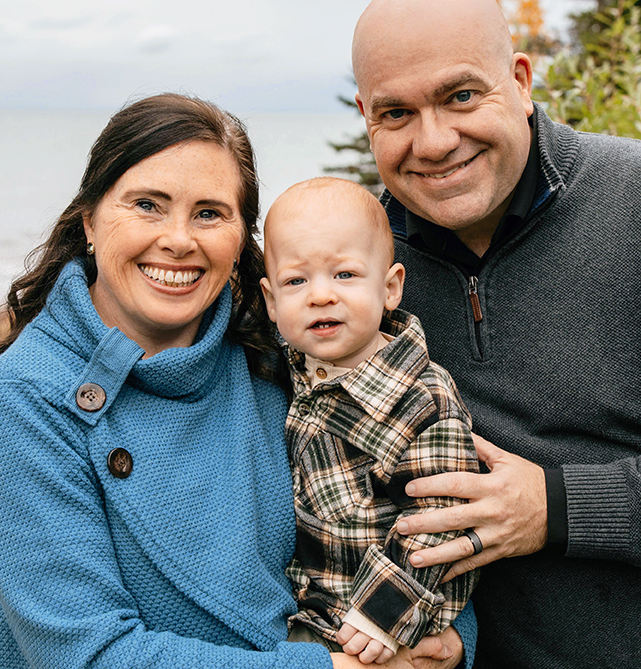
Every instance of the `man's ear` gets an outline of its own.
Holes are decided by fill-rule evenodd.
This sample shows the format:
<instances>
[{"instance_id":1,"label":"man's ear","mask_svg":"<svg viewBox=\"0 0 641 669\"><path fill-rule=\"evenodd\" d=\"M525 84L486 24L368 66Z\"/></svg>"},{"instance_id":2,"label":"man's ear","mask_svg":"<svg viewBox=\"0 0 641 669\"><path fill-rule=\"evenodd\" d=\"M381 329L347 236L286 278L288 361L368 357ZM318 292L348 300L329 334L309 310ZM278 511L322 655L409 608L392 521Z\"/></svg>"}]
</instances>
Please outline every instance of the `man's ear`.
<instances>
[{"instance_id":1,"label":"man's ear","mask_svg":"<svg viewBox=\"0 0 641 669\"><path fill-rule=\"evenodd\" d=\"M385 278L387 295L386 293L385 308L390 311L391 311L397 308L401 301L405 276L405 269L403 265L399 263L394 263L388 271Z\"/></svg>"},{"instance_id":2,"label":"man's ear","mask_svg":"<svg viewBox=\"0 0 641 669\"><path fill-rule=\"evenodd\" d=\"M532 115L533 111L533 104L531 99L533 71L531 62L528 56L523 53L515 53L513 57L514 78L524 108L528 117Z\"/></svg>"},{"instance_id":3,"label":"man's ear","mask_svg":"<svg viewBox=\"0 0 641 669\"><path fill-rule=\"evenodd\" d=\"M269 317L272 322L276 323L276 315L275 302L271 287L269 280L265 277L260 279L260 284L264 299L266 304L267 312Z\"/></svg>"},{"instance_id":4,"label":"man's ear","mask_svg":"<svg viewBox=\"0 0 641 669\"><path fill-rule=\"evenodd\" d=\"M355 100L359 110L362 116L365 117L364 108L363 104L362 99L358 91L355 95Z\"/></svg>"}]
</instances>

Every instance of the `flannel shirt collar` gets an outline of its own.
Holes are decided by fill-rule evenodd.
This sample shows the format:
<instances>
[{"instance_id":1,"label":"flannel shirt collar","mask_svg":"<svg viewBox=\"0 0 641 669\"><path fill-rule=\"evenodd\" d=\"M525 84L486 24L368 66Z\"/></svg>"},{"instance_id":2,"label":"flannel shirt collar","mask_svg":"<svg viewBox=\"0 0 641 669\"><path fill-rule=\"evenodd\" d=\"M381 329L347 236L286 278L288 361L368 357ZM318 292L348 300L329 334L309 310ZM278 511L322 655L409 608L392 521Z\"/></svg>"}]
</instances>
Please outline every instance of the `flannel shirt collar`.
<instances>
[{"instance_id":1,"label":"flannel shirt collar","mask_svg":"<svg viewBox=\"0 0 641 669\"><path fill-rule=\"evenodd\" d=\"M384 421L399 401L415 383L429 363L429 359L423 331L418 318L401 310L396 310L384 316L381 325L381 331L394 337L393 341L344 375L327 382L319 383L312 391L306 374L304 353L286 346L295 393L320 393L334 388L338 385L374 419L380 422Z\"/></svg>"}]
</instances>

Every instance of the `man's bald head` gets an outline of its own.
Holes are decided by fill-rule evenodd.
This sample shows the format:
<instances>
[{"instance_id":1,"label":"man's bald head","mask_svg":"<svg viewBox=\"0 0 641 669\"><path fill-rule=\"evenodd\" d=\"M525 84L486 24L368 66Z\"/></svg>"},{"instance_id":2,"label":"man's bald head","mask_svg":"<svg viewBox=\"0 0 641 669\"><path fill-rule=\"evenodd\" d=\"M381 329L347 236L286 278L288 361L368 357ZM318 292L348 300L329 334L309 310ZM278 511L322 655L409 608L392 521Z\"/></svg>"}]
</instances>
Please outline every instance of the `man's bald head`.
<instances>
[{"instance_id":1,"label":"man's bald head","mask_svg":"<svg viewBox=\"0 0 641 669\"><path fill-rule=\"evenodd\" d=\"M381 50L390 50L390 55L398 54L397 46L415 43L429 46L430 35L435 31L441 34L446 32L451 34L451 39L463 43L471 39L483 44L485 48L492 51L497 62L509 67L513 54L513 46L507 22L496 0L373 0L364 11L355 28L352 53L354 75L360 90L363 78L371 63L373 53L381 54Z\"/></svg>"}]
</instances>

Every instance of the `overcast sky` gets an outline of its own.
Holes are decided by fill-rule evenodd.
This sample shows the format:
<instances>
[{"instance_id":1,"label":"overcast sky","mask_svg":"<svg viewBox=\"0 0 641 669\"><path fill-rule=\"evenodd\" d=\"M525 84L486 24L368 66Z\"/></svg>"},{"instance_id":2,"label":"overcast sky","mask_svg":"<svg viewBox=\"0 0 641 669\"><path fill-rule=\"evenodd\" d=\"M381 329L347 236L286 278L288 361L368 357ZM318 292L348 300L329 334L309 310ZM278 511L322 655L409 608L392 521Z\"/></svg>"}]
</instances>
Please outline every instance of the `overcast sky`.
<instances>
[{"instance_id":1,"label":"overcast sky","mask_svg":"<svg viewBox=\"0 0 641 669\"><path fill-rule=\"evenodd\" d=\"M130 97L172 90L197 94L236 112L305 111L331 112L343 109L335 99L338 92L350 96L354 93L349 83L351 38L355 22L369 0L94 0L0 0L0 108L115 109ZM590 0L542 0L547 25L562 31L567 10L591 6Z\"/></svg>"}]
</instances>

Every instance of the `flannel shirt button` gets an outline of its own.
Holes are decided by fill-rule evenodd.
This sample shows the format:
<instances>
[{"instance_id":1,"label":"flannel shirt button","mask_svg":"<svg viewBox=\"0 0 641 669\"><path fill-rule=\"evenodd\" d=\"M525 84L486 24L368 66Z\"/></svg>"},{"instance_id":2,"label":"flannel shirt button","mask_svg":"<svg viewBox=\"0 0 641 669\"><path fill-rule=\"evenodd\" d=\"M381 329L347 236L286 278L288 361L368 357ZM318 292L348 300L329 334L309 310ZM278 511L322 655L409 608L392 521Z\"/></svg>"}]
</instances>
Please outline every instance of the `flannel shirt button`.
<instances>
[{"instance_id":1,"label":"flannel shirt button","mask_svg":"<svg viewBox=\"0 0 641 669\"><path fill-rule=\"evenodd\" d=\"M327 377L327 372L325 369L321 368L317 368L316 371L316 375L321 379L326 379Z\"/></svg>"},{"instance_id":2,"label":"flannel shirt button","mask_svg":"<svg viewBox=\"0 0 641 669\"><path fill-rule=\"evenodd\" d=\"M303 416L308 416L311 411L309 404L301 403L298 409L300 415Z\"/></svg>"}]
</instances>

